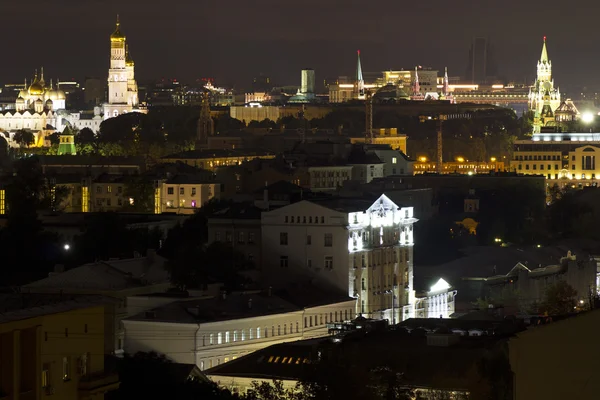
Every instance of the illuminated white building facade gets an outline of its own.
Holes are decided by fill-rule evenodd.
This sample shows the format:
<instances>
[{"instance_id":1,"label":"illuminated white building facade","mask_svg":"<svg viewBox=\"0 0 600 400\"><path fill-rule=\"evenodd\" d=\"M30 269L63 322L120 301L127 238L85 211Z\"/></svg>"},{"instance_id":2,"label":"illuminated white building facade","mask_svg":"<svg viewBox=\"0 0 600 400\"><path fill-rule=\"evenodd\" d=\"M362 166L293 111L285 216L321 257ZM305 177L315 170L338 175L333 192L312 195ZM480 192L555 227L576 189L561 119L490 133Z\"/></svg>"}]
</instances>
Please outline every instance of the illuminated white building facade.
<instances>
[{"instance_id":1,"label":"illuminated white building facade","mask_svg":"<svg viewBox=\"0 0 600 400\"><path fill-rule=\"evenodd\" d=\"M443 279L441 277L429 290L424 297L421 297L416 300L416 309L415 316L418 318L450 318L452 314L456 311L455 306L455 299L457 291L452 288L450 284Z\"/></svg>"},{"instance_id":2,"label":"illuminated white building facade","mask_svg":"<svg viewBox=\"0 0 600 400\"><path fill-rule=\"evenodd\" d=\"M392 324L414 316L415 296L413 285L413 224L418 220L413 216L413 207L400 207L383 195L373 203L362 199L331 199L320 201L302 201L262 214L263 271L266 279L274 285L310 280L338 288L357 300L356 313L367 317L388 319Z\"/></svg>"},{"instance_id":3,"label":"illuminated white building facade","mask_svg":"<svg viewBox=\"0 0 600 400\"><path fill-rule=\"evenodd\" d=\"M552 77L552 64L548 56L546 44L546 36L544 39L541 55L537 65L537 77L534 85L530 88L529 97L529 109L534 112L534 122L533 133L539 133L543 124L542 118L553 119L553 114L561 103L561 97L560 90L554 86L554 81Z\"/></svg>"},{"instance_id":4,"label":"illuminated white building facade","mask_svg":"<svg viewBox=\"0 0 600 400\"><path fill-rule=\"evenodd\" d=\"M108 102L104 104L104 119L135 111L139 112L138 108L139 104L138 89L134 73L134 61L131 59L125 35L121 32L119 19L117 18L116 29L110 37L111 47L110 67L108 75Z\"/></svg>"}]
</instances>

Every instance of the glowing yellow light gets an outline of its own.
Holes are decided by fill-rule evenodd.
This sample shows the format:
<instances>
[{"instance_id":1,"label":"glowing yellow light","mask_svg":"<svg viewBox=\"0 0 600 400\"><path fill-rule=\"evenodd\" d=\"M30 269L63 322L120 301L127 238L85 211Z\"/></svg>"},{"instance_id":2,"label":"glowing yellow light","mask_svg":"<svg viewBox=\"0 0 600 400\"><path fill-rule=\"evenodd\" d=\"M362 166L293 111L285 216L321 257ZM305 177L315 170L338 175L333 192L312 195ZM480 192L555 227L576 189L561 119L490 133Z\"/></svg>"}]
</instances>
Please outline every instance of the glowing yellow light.
<instances>
[{"instance_id":1,"label":"glowing yellow light","mask_svg":"<svg viewBox=\"0 0 600 400\"><path fill-rule=\"evenodd\" d=\"M496 157L491 157L491 162L496 162L497 158L496 160Z\"/></svg>"},{"instance_id":2,"label":"glowing yellow light","mask_svg":"<svg viewBox=\"0 0 600 400\"><path fill-rule=\"evenodd\" d=\"M587 112L583 114L581 118L584 123L589 123L593 122L594 118L594 115L591 113Z\"/></svg>"},{"instance_id":3,"label":"glowing yellow light","mask_svg":"<svg viewBox=\"0 0 600 400\"><path fill-rule=\"evenodd\" d=\"M461 156L460 156L456 158L456 161L459 162L463 162L466 160Z\"/></svg>"},{"instance_id":4,"label":"glowing yellow light","mask_svg":"<svg viewBox=\"0 0 600 400\"><path fill-rule=\"evenodd\" d=\"M423 156L421 156L417 159L421 162L425 162L427 161L427 157Z\"/></svg>"}]
</instances>

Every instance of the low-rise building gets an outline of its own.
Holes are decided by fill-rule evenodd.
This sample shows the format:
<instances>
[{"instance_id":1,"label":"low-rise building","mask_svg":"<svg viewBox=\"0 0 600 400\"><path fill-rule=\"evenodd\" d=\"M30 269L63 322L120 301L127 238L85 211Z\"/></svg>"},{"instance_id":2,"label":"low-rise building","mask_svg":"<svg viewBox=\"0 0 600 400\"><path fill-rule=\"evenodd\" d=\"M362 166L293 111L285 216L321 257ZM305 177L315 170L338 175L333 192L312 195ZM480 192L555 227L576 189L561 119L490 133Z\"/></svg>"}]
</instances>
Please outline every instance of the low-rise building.
<instances>
[{"instance_id":1,"label":"low-rise building","mask_svg":"<svg viewBox=\"0 0 600 400\"><path fill-rule=\"evenodd\" d=\"M315 191L335 191L342 187L345 182L351 180L353 168L351 165L339 165L334 164L330 165L315 165L307 167L310 178L310 190Z\"/></svg>"},{"instance_id":2,"label":"low-rise building","mask_svg":"<svg viewBox=\"0 0 600 400\"><path fill-rule=\"evenodd\" d=\"M192 298L175 301L128 318L123 321L126 330L125 351L131 353L142 351L155 351L178 363L196 364L201 370L208 369L271 345L284 342L327 335L327 322L347 320L354 317L355 299L340 297L335 300L320 304L301 307L269 292L250 292L206 298Z\"/></svg>"},{"instance_id":3,"label":"low-rise building","mask_svg":"<svg viewBox=\"0 0 600 400\"><path fill-rule=\"evenodd\" d=\"M170 288L169 276L165 266L166 260L149 250L146 257L120 260L102 261L88 264L65 271L60 266L46 278L28 284L21 287L21 293L44 294L100 295L116 300L107 306L106 334L107 342L107 354L119 354L123 353L124 337L124 330L121 321L128 316L127 303L127 297L138 294L163 292Z\"/></svg>"},{"instance_id":4,"label":"low-rise building","mask_svg":"<svg viewBox=\"0 0 600 400\"><path fill-rule=\"evenodd\" d=\"M105 299L100 296L91 296L9 294L0 296L1 307L0 322L0 398L9 400L50 398L67 399L104 399L104 394L119 387L119 378L117 374L105 369L106 337L111 335L110 329L106 324Z\"/></svg>"}]
</instances>

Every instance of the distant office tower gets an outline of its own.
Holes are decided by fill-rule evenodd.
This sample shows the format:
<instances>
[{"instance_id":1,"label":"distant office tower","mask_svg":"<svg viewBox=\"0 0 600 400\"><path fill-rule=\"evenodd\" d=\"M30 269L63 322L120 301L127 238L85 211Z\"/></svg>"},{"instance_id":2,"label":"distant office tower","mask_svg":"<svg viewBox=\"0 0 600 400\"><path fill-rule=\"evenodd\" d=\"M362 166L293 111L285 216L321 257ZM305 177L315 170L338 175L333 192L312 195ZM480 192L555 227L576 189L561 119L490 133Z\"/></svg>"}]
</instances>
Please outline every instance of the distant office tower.
<instances>
[{"instance_id":1,"label":"distant office tower","mask_svg":"<svg viewBox=\"0 0 600 400\"><path fill-rule=\"evenodd\" d=\"M301 88L300 92L304 94L315 93L315 71L312 69L303 69L301 75Z\"/></svg>"},{"instance_id":2,"label":"distant office tower","mask_svg":"<svg viewBox=\"0 0 600 400\"><path fill-rule=\"evenodd\" d=\"M497 73L497 67L495 63L493 52L493 48L490 44L489 39L482 37L477 37L472 40L466 72L466 80L474 84L487 84L491 83L496 79Z\"/></svg>"}]
</instances>

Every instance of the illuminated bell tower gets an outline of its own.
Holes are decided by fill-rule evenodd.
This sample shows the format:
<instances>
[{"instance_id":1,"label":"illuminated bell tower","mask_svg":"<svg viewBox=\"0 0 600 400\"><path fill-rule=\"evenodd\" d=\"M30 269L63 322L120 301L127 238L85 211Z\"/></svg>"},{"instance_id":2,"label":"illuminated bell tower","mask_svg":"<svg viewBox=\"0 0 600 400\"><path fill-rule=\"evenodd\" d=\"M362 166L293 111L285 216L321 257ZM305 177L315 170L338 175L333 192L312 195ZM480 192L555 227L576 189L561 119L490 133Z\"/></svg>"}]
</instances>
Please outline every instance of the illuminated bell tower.
<instances>
[{"instance_id":1,"label":"illuminated bell tower","mask_svg":"<svg viewBox=\"0 0 600 400\"><path fill-rule=\"evenodd\" d=\"M363 76L361 63L360 56L360 50L358 50L357 53L357 59L358 57L357 66L357 79L356 84L357 94L357 98L361 100L365 99L366 96L365 91L365 84Z\"/></svg>"},{"instance_id":2,"label":"illuminated bell tower","mask_svg":"<svg viewBox=\"0 0 600 400\"><path fill-rule=\"evenodd\" d=\"M104 119L106 119L134 111L139 106L138 89L134 74L134 63L130 55L128 47L126 43L126 37L121 30L119 17L117 16L116 26L115 30L110 37L111 48L110 61L110 66L108 76L108 101L104 106Z\"/></svg>"}]
</instances>

